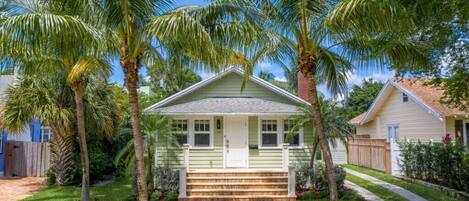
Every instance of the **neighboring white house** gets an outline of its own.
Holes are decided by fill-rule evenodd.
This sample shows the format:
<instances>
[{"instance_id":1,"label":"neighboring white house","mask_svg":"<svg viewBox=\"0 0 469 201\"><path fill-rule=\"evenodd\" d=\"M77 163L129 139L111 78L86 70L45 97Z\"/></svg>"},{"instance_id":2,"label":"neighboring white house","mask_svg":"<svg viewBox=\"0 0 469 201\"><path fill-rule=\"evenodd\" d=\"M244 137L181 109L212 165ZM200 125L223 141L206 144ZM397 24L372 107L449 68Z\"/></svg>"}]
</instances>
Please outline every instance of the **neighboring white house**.
<instances>
[{"instance_id":1,"label":"neighboring white house","mask_svg":"<svg viewBox=\"0 0 469 201\"><path fill-rule=\"evenodd\" d=\"M469 139L469 113L448 106L440 102L444 89L432 87L424 84L425 80L415 79L401 79L399 80L391 80L387 82L371 106L368 111L352 119L350 123L356 126L356 134L358 138L397 139L411 139L425 141L423 142L432 140L438 142L448 133L455 139L462 143L468 144Z\"/></svg>"}]
</instances>

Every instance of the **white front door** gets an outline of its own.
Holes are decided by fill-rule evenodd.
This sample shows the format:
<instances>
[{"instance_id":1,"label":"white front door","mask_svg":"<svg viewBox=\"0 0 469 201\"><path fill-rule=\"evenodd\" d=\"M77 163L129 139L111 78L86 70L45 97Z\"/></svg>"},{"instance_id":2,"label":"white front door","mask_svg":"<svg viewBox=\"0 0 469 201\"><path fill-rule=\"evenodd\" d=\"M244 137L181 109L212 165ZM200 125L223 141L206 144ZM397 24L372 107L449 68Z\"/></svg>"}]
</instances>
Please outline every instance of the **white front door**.
<instances>
[{"instance_id":1,"label":"white front door","mask_svg":"<svg viewBox=\"0 0 469 201\"><path fill-rule=\"evenodd\" d=\"M224 135L225 143L224 141L225 149L224 147L225 157L225 168L246 168L248 163L248 122L247 117L224 117Z\"/></svg>"}]
</instances>

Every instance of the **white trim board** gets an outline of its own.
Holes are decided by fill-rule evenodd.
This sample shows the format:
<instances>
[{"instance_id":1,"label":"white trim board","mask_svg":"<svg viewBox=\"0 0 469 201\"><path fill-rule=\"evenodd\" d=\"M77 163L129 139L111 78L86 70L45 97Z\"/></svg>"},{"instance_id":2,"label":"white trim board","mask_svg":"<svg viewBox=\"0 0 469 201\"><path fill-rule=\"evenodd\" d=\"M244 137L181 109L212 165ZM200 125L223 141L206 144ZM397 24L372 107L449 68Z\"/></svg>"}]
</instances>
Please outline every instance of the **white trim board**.
<instances>
[{"instance_id":1,"label":"white trim board","mask_svg":"<svg viewBox=\"0 0 469 201\"><path fill-rule=\"evenodd\" d=\"M231 67L205 80L203 80L175 94L170 96L155 104L146 108L143 112L148 112L152 109L158 108L178 99L179 98L185 96L193 91L203 87L213 82L222 78L230 73L236 73L239 75L243 76L245 72L241 69L237 67ZM250 74L249 79L250 80L272 91L289 99L293 101L301 104L310 105L308 102L294 95L289 92L266 81L265 81L258 77Z\"/></svg>"},{"instance_id":2,"label":"white trim board","mask_svg":"<svg viewBox=\"0 0 469 201\"><path fill-rule=\"evenodd\" d=\"M393 87L404 93L408 95L409 99L413 101L438 119L443 122L444 119L443 116L434 109L427 104L421 99L417 96L410 92L393 80L389 80L382 89L377 96L370 107L367 111L364 118L358 123L358 125L362 125L372 120L376 114L377 111L381 108L384 103L384 102L389 96L392 91Z\"/></svg>"}]
</instances>

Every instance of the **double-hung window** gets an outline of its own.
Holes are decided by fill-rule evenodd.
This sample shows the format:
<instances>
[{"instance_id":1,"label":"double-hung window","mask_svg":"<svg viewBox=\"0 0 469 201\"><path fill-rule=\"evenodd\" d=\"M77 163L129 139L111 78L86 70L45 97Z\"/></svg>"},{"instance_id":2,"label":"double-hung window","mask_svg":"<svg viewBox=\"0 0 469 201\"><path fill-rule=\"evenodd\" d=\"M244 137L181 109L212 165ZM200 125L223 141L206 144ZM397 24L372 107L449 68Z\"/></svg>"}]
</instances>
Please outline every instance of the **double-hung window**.
<instances>
[{"instance_id":1,"label":"double-hung window","mask_svg":"<svg viewBox=\"0 0 469 201\"><path fill-rule=\"evenodd\" d=\"M261 146L264 147L278 147L278 132L277 120L262 120L261 123Z\"/></svg>"},{"instance_id":2,"label":"double-hung window","mask_svg":"<svg viewBox=\"0 0 469 201\"><path fill-rule=\"evenodd\" d=\"M174 147L178 147L184 145L182 144L187 144L188 140L188 120L172 120L172 136L176 139L170 144Z\"/></svg>"},{"instance_id":3,"label":"double-hung window","mask_svg":"<svg viewBox=\"0 0 469 201\"><path fill-rule=\"evenodd\" d=\"M40 141L43 142L49 142L51 138L52 134L52 131L50 127L41 127L40 133L41 137Z\"/></svg>"},{"instance_id":4,"label":"double-hung window","mask_svg":"<svg viewBox=\"0 0 469 201\"><path fill-rule=\"evenodd\" d=\"M210 147L210 139L211 127L210 120L194 120L194 143L194 147Z\"/></svg>"},{"instance_id":5,"label":"double-hung window","mask_svg":"<svg viewBox=\"0 0 469 201\"><path fill-rule=\"evenodd\" d=\"M389 142L391 140L389 139L398 140L399 140L400 133L399 129L399 125L387 125L387 138Z\"/></svg>"},{"instance_id":6,"label":"double-hung window","mask_svg":"<svg viewBox=\"0 0 469 201\"><path fill-rule=\"evenodd\" d=\"M283 123L283 129L284 143L289 143L290 146L296 146L296 147L300 146L300 134L299 130L296 130L292 132L292 138L290 138L290 141L287 141L287 138L293 128L295 124L296 123L292 120L284 120Z\"/></svg>"}]
</instances>

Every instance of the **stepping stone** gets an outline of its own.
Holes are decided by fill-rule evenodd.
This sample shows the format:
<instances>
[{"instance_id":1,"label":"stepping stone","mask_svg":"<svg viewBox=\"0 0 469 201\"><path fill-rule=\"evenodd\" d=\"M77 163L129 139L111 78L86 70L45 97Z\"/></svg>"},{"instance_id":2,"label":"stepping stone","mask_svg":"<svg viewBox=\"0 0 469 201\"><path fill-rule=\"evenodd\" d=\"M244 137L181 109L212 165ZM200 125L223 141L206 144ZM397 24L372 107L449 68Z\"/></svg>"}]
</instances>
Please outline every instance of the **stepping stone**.
<instances>
[{"instance_id":1,"label":"stepping stone","mask_svg":"<svg viewBox=\"0 0 469 201\"><path fill-rule=\"evenodd\" d=\"M346 172L350 174L354 175L371 182L377 185L379 185L395 193L408 200L415 201L427 201L427 200L405 189L395 185L380 180L376 178L359 172L345 168Z\"/></svg>"}]
</instances>

